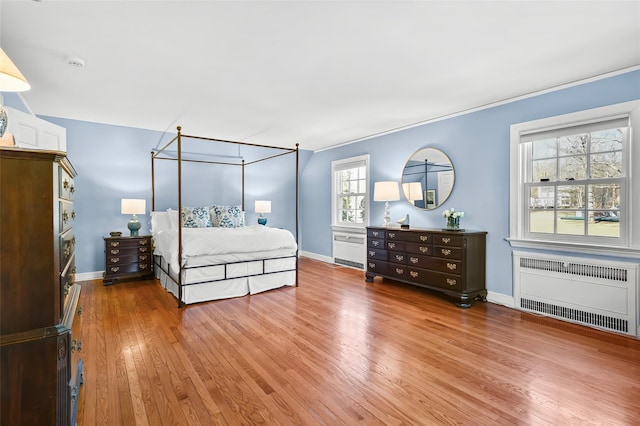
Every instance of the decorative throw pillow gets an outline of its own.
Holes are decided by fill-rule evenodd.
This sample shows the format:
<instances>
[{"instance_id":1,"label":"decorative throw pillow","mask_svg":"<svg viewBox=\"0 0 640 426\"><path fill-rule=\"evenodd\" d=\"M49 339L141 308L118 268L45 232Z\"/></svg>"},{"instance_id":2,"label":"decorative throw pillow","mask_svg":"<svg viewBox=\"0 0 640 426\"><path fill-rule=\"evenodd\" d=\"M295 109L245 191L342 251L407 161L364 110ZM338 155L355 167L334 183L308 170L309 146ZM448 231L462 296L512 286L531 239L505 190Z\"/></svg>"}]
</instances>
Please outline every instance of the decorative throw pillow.
<instances>
[{"instance_id":1,"label":"decorative throw pillow","mask_svg":"<svg viewBox=\"0 0 640 426\"><path fill-rule=\"evenodd\" d=\"M215 226L229 228L244 226L244 213L241 208L241 206L231 206L213 205L210 211L211 215L214 219Z\"/></svg>"},{"instance_id":2,"label":"decorative throw pillow","mask_svg":"<svg viewBox=\"0 0 640 426\"><path fill-rule=\"evenodd\" d=\"M212 227L209 211L207 207L182 207L182 226L186 228L197 228Z\"/></svg>"}]
</instances>

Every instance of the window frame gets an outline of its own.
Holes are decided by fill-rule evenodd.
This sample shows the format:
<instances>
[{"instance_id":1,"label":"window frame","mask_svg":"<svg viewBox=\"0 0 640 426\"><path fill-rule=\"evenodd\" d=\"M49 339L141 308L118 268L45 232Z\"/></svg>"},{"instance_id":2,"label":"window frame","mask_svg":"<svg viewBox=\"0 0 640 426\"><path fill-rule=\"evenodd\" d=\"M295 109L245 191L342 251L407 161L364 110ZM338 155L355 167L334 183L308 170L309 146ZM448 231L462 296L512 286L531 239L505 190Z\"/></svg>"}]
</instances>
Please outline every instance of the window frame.
<instances>
[{"instance_id":1,"label":"window frame","mask_svg":"<svg viewBox=\"0 0 640 426\"><path fill-rule=\"evenodd\" d=\"M604 254L625 257L637 257L640 253L640 224L632 223L633 213L640 214L640 196L634 196L634 187L640 193L640 172L633 173L633 167L640 165L640 101L637 100L538 120L514 124L510 129L510 221L508 242L514 247L547 249L581 253ZM586 125L627 116L629 123L627 146L623 148L623 166L625 170L624 176L619 179L621 203L620 213L620 237L578 236L554 233L550 234L532 233L528 231L529 195L528 189L533 183L527 181L531 159L531 152L525 148L531 138L526 138L532 134ZM561 182L549 182L550 186L567 183ZM594 178L589 180L597 183L598 179Z\"/></svg>"},{"instance_id":2,"label":"window frame","mask_svg":"<svg viewBox=\"0 0 640 426\"><path fill-rule=\"evenodd\" d=\"M370 180L369 154L357 156L338 160L331 161L331 219L332 227L334 231L344 230L363 229L369 224L370 210L369 192ZM342 195L338 191L338 180L336 176L337 172L344 169L346 165L353 164L355 165L361 163L365 168L365 193L363 193L365 205L365 220L361 223L356 223L348 224L339 221L338 206L339 208L338 198Z\"/></svg>"}]
</instances>

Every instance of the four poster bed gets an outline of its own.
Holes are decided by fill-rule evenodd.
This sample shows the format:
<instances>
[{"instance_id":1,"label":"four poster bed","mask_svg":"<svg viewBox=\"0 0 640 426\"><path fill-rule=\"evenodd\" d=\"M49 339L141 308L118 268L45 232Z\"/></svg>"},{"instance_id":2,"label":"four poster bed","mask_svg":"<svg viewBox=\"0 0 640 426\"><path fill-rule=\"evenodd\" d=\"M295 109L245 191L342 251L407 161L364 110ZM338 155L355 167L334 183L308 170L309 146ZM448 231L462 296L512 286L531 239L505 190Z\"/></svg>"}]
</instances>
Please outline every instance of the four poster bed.
<instances>
[{"instance_id":1,"label":"four poster bed","mask_svg":"<svg viewBox=\"0 0 640 426\"><path fill-rule=\"evenodd\" d=\"M177 298L179 307L188 304L254 294L285 286L297 286L298 232L298 178L299 156L297 143L295 149L202 137L182 134L181 127L177 127L177 135L162 148L151 153L152 195L151 227L154 244L154 265L155 275L163 286ZM261 225L248 225L244 224L245 198L245 167L295 152L295 237L290 231ZM185 207L182 203L182 167L189 162L236 166L242 168L242 205L233 206L213 204L207 206ZM245 163L244 157L237 161L210 161L184 158L182 143L192 139L267 149L272 154ZM177 161L177 210L155 211L155 164L157 160ZM174 158L169 153L168 148L175 144Z\"/></svg>"}]
</instances>

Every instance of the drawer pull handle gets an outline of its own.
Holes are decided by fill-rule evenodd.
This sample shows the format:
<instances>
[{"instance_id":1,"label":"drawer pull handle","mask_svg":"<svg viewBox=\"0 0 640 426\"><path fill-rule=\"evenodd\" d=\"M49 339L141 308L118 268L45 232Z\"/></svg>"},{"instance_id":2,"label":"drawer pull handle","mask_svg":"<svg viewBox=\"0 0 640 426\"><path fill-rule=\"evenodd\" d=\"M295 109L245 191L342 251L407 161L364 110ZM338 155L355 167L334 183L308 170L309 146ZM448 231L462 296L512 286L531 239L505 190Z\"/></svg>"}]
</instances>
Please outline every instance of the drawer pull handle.
<instances>
[{"instance_id":1,"label":"drawer pull handle","mask_svg":"<svg viewBox=\"0 0 640 426\"><path fill-rule=\"evenodd\" d=\"M415 257L410 257L410 262L414 264L418 263L419 261L419 259Z\"/></svg>"},{"instance_id":2,"label":"drawer pull handle","mask_svg":"<svg viewBox=\"0 0 640 426\"><path fill-rule=\"evenodd\" d=\"M148 244L148 240L141 240L140 243L140 245L146 245Z\"/></svg>"},{"instance_id":3,"label":"drawer pull handle","mask_svg":"<svg viewBox=\"0 0 640 426\"><path fill-rule=\"evenodd\" d=\"M396 234L394 233L389 233L388 236L388 238L395 238L396 236Z\"/></svg>"},{"instance_id":4,"label":"drawer pull handle","mask_svg":"<svg viewBox=\"0 0 640 426\"><path fill-rule=\"evenodd\" d=\"M79 340L77 344L77 351L80 352L82 351L82 344Z\"/></svg>"},{"instance_id":5,"label":"drawer pull handle","mask_svg":"<svg viewBox=\"0 0 640 426\"><path fill-rule=\"evenodd\" d=\"M427 241L428 241L429 236L424 235L420 235L420 241L426 242Z\"/></svg>"},{"instance_id":6,"label":"drawer pull handle","mask_svg":"<svg viewBox=\"0 0 640 426\"><path fill-rule=\"evenodd\" d=\"M376 264L374 263L370 263L368 264L369 268L373 268L372 269L376 267Z\"/></svg>"},{"instance_id":7,"label":"drawer pull handle","mask_svg":"<svg viewBox=\"0 0 640 426\"><path fill-rule=\"evenodd\" d=\"M69 291L69 284L65 284L64 289L64 294L65 296L68 295Z\"/></svg>"},{"instance_id":8,"label":"drawer pull handle","mask_svg":"<svg viewBox=\"0 0 640 426\"><path fill-rule=\"evenodd\" d=\"M73 352L76 350L77 345L77 341L76 339L72 339L72 341L70 347L70 351Z\"/></svg>"},{"instance_id":9,"label":"drawer pull handle","mask_svg":"<svg viewBox=\"0 0 640 426\"><path fill-rule=\"evenodd\" d=\"M449 270L455 270L457 269L457 265L454 263L447 263L446 265Z\"/></svg>"},{"instance_id":10,"label":"drawer pull handle","mask_svg":"<svg viewBox=\"0 0 640 426\"><path fill-rule=\"evenodd\" d=\"M448 237L442 237L441 241L445 244L447 244L452 240Z\"/></svg>"},{"instance_id":11,"label":"drawer pull handle","mask_svg":"<svg viewBox=\"0 0 640 426\"><path fill-rule=\"evenodd\" d=\"M114 241L110 243L111 247L118 247L120 243L118 242L120 241Z\"/></svg>"},{"instance_id":12,"label":"drawer pull handle","mask_svg":"<svg viewBox=\"0 0 640 426\"><path fill-rule=\"evenodd\" d=\"M81 307L79 307L77 313L78 316L81 316L83 312L83 308Z\"/></svg>"},{"instance_id":13,"label":"drawer pull handle","mask_svg":"<svg viewBox=\"0 0 640 426\"><path fill-rule=\"evenodd\" d=\"M373 246L377 246L379 245L379 241L375 240L373 242L372 240L372 244Z\"/></svg>"},{"instance_id":14,"label":"drawer pull handle","mask_svg":"<svg viewBox=\"0 0 640 426\"><path fill-rule=\"evenodd\" d=\"M66 223L69 219L69 215L65 210L62 214L63 223Z\"/></svg>"},{"instance_id":15,"label":"drawer pull handle","mask_svg":"<svg viewBox=\"0 0 640 426\"><path fill-rule=\"evenodd\" d=\"M395 272L400 275L404 273L404 269L402 268L397 268L396 267Z\"/></svg>"},{"instance_id":16,"label":"drawer pull handle","mask_svg":"<svg viewBox=\"0 0 640 426\"><path fill-rule=\"evenodd\" d=\"M377 231L373 231L372 234L373 236L377 237L379 234L379 232Z\"/></svg>"},{"instance_id":17,"label":"drawer pull handle","mask_svg":"<svg viewBox=\"0 0 640 426\"><path fill-rule=\"evenodd\" d=\"M143 261L147 260L147 256L145 255L141 255L143 256L139 256L139 261Z\"/></svg>"},{"instance_id":18,"label":"drawer pull handle","mask_svg":"<svg viewBox=\"0 0 640 426\"><path fill-rule=\"evenodd\" d=\"M111 252L111 254L115 255L119 253L119 249L113 249L109 252Z\"/></svg>"},{"instance_id":19,"label":"drawer pull handle","mask_svg":"<svg viewBox=\"0 0 640 426\"><path fill-rule=\"evenodd\" d=\"M74 245L75 245L76 241L76 239L74 236L71 241L71 244Z\"/></svg>"},{"instance_id":20,"label":"drawer pull handle","mask_svg":"<svg viewBox=\"0 0 640 426\"><path fill-rule=\"evenodd\" d=\"M397 261L402 261L404 260L404 256L402 255L397 255L395 256Z\"/></svg>"},{"instance_id":21,"label":"drawer pull handle","mask_svg":"<svg viewBox=\"0 0 640 426\"><path fill-rule=\"evenodd\" d=\"M441 249L441 253L446 256L449 256L451 254L451 250L447 249Z\"/></svg>"},{"instance_id":22,"label":"drawer pull handle","mask_svg":"<svg viewBox=\"0 0 640 426\"><path fill-rule=\"evenodd\" d=\"M75 188L74 185L71 185L70 188L70 192L73 194L75 192Z\"/></svg>"},{"instance_id":23,"label":"drawer pull handle","mask_svg":"<svg viewBox=\"0 0 640 426\"><path fill-rule=\"evenodd\" d=\"M114 257L116 258L112 258L110 259L112 263L118 263L120 259L118 258L120 257Z\"/></svg>"},{"instance_id":24,"label":"drawer pull handle","mask_svg":"<svg viewBox=\"0 0 640 426\"><path fill-rule=\"evenodd\" d=\"M141 269L147 269L148 265L146 264L140 264L139 267Z\"/></svg>"},{"instance_id":25,"label":"drawer pull handle","mask_svg":"<svg viewBox=\"0 0 640 426\"><path fill-rule=\"evenodd\" d=\"M411 271L410 274L412 278L417 278L419 275L419 273L415 271Z\"/></svg>"},{"instance_id":26,"label":"drawer pull handle","mask_svg":"<svg viewBox=\"0 0 640 426\"><path fill-rule=\"evenodd\" d=\"M63 183L63 187L64 189L68 189L69 187L69 181L66 179L64 179Z\"/></svg>"},{"instance_id":27,"label":"drawer pull handle","mask_svg":"<svg viewBox=\"0 0 640 426\"><path fill-rule=\"evenodd\" d=\"M452 286L456 285L457 282L456 279L452 279L448 278L447 279L446 281L448 285Z\"/></svg>"},{"instance_id":28,"label":"drawer pull handle","mask_svg":"<svg viewBox=\"0 0 640 426\"><path fill-rule=\"evenodd\" d=\"M395 248L396 246L396 244L394 243L388 243L388 247L391 249Z\"/></svg>"},{"instance_id":29,"label":"drawer pull handle","mask_svg":"<svg viewBox=\"0 0 640 426\"><path fill-rule=\"evenodd\" d=\"M377 252L373 251L370 250L369 252L369 256L373 257L374 255L375 257L375 253Z\"/></svg>"},{"instance_id":30,"label":"drawer pull handle","mask_svg":"<svg viewBox=\"0 0 640 426\"><path fill-rule=\"evenodd\" d=\"M147 247L141 247L140 246L139 251L144 253L145 252L147 251Z\"/></svg>"},{"instance_id":31,"label":"drawer pull handle","mask_svg":"<svg viewBox=\"0 0 640 426\"><path fill-rule=\"evenodd\" d=\"M429 248L425 246L420 246L419 248L420 252L425 253L427 253L429 250Z\"/></svg>"},{"instance_id":32,"label":"drawer pull handle","mask_svg":"<svg viewBox=\"0 0 640 426\"><path fill-rule=\"evenodd\" d=\"M64 253L64 257L66 258L69 257L71 250L68 244L69 243L65 243Z\"/></svg>"},{"instance_id":33,"label":"drawer pull handle","mask_svg":"<svg viewBox=\"0 0 640 426\"><path fill-rule=\"evenodd\" d=\"M114 273L118 272L120 268L118 267L113 267L112 266L111 271Z\"/></svg>"},{"instance_id":34,"label":"drawer pull handle","mask_svg":"<svg viewBox=\"0 0 640 426\"><path fill-rule=\"evenodd\" d=\"M75 219L77 215L74 209L71 213L71 218L74 219Z\"/></svg>"}]
</instances>

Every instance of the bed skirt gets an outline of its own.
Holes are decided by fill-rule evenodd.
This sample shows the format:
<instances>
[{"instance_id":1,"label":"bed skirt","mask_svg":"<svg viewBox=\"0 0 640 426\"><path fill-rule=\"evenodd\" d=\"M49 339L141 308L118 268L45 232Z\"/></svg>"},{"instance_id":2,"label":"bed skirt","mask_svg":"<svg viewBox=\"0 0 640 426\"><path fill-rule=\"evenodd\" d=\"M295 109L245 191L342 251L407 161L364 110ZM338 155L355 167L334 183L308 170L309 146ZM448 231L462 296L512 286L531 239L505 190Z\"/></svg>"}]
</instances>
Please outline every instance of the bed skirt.
<instances>
[{"instance_id":1,"label":"bed skirt","mask_svg":"<svg viewBox=\"0 0 640 426\"><path fill-rule=\"evenodd\" d=\"M182 303L189 304L244 296L248 294L254 294L285 286L296 286L296 254L263 259L255 259L222 264L197 264L202 262L193 262L195 266L187 266L182 268ZM179 299L178 277L177 272L171 270L169 263L162 256L154 255L155 274L164 288Z\"/></svg>"}]
</instances>

